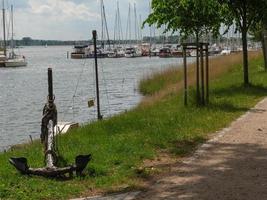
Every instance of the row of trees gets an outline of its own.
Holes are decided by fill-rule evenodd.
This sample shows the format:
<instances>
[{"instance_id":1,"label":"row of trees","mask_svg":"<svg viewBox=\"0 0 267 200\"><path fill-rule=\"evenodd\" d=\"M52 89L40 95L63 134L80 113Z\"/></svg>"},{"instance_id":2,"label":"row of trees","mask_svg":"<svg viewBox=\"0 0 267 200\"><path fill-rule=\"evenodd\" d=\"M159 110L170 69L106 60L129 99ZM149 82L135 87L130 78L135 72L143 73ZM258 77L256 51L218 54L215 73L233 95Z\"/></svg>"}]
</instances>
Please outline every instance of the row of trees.
<instances>
[{"instance_id":1,"label":"row of trees","mask_svg":"<svg viewBox=\"0 0 267 200\"><path fill-rule=\"evenodd\" d=\"M191 35L194 35L196 39L196 43L199 43L199 39L203 34L210 33L216 35L220 34L219 31L222 24L229 26L235 24L237 28L242 34L243 56L244 84L245 86L249 85L248 51L247 48L247 36L249 31L255 32L260 30L264 30L267 26L266 22L267 20L266 14L267 10L267 0L163 0L152 0L152 12L145 22L151 25L156 24L157 28L165 24L166 29L165 31L179 31L185 38Z\"/></svg>"},{"instance_id":2,"label":"row of trees","mask_svg":"<svg viewBox=\"0 0 267 200\"><path fill-rule=\"evenodd\" d=\"M74 45L78 42L76 41L67 41L51 40L43 40L33 39L29 37L25 37L20 40L16 40L13 42L17 45L15 46L42 46L49 45L47 46L56 45ZM87 44L90 42L88 41L79 41L79 43L83 43ZM7 41L8 45L10 44L10 41Z\"/></svg>"}]
</instances>

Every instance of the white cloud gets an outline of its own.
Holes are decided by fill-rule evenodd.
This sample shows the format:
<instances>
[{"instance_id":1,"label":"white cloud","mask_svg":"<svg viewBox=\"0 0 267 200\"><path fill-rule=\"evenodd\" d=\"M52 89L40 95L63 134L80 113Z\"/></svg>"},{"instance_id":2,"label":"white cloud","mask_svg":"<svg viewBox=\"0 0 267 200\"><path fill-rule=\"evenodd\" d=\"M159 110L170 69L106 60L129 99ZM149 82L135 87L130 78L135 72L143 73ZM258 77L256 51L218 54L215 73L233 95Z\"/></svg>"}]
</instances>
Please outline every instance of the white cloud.
<instances>
[{"instance_id":1,"label":"white cloud","mask_svg":"<svg viewBox=\"0 0 267 200\"><path fill-rule=\"evenodd\" d=\"M47 39L70 40L76 40L91 39L91 30L101 31L100 10L99 0L9 0L14 2L15 8L15 36L17 39L27 36L37 39ZM136 1L138 14L142 14L144 19L147 14L149 0L123 0L119 0L120 4L123 31L125 34L129 2L133 3ZM116 5L116 0L104 0L105 4L107 20L109 30L111 39L113 37ZM1 29L0 31L0 39L1 37Z\"/></svg>"},{"instance_id":2,"label":"white cloud","mask_svg":"<svg viewBox=\"0 0 267 200\"><path fill-rule=\"evenodd\" d=\"M71 1L61 0L29 0L28 3L30 7L30 11L32 14L41 15L43 16L56 18L58 20L77 19L81 20L92 21L98 18L99 18L99 16L98 12L91 11L93 10L87 5L82 3L78 3L78 4Z\"/></svg>"}]
</instances>

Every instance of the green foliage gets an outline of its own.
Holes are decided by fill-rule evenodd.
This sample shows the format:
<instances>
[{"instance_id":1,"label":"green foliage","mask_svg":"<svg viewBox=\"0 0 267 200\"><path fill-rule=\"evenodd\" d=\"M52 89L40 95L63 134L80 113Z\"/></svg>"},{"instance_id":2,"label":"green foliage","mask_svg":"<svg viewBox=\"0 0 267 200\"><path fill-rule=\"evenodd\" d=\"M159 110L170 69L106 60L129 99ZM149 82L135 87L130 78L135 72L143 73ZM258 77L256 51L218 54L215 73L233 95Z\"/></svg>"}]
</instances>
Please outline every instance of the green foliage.
<instances>
[{"instance_id":1,"label":"green foliage","mask_svg":"<svg viewBox=\"0 0 267 200\"><path fill-rule=\"evenodd\" d=\"M254 40L257 41L261 41L262 43L263 39L264 30L265 32L267 29L267 9L266 7L264 12L263 12L261 20L259 20L252 24L252 25L249 30L251 35L252 35ZM267 5L267 2L266 3Z\"/></svg>"},{"instance_id":2,"label":"green foliage","mask_svg":"<svg viewBox=\"0 0 267 200\"><path fill-rule=\"evenodd\" d=\"M226 12L226 13L229 19L233 18L232 19L232 23L234 21L237 25L238 29L241 31L242 35L243 56L244 82L244 86L248 86L250 84L249 79L248 59L247 38L247 34L249 30L251 27L255 27L263 18L264 13L267 11L267 1L265 0L218 0L227 8L228 12ZM230 25L231 24L232 24L230 20Z\"/></svg>"},{"instance_id":3,"label":"green foliage","mask_svg":"<svg viewBox=\"0 0 267 200\"><path fill-rule=\"evenodd\" d=\"M143 106L138 107L131 111L100 122L93 123L80 128L59 138L59 150L67 163L73 163L76 155L83 154L92 153L93 159L85 171L86 176L81 178L76 178L68 180L52 179L48 179L32 176L24 176L19 174L8 162L8 158L12 156L23 156L28 158L29 164L33 167L38 167L43 166L43 154L41 146L37 141L32 145L27 145L9 152L0 154L0 199L69 199L74 197L85 196L91 191L96 189L113 190L117 188L121 185L127 185L129 190L138 186L138 180L140 180L140 173L137 173L144 160L154 158L158 151L163 150L174 154L180 156L186 155L195 149L196 145L205 141L209 133L216 131L230 124L231 121L239 116L246 111L266 95L267 81L267 74L262 72L262 59L257 59L250 64L253 66L252 73L254 86L247 88L241 87L241 65L234 66L232 70L223 75L211 83L211 104L207 107L199 107L192 104L188 107L184 107L182 94L173 94L152 106L143 107ZM146 178L149 174L148 170L142 178ZM194 92L190 91L190 96L193 97Z\"/></svg>"},{"instance_id":4,"label":"green foliage","mask_svg":"<svg viewBox=\"0 0 267 200\"><path fill-rule=\"evenodd\" d=\"M241 31L248 31L250 27L254 26L258 23L263 19L263 15L265 15L267 10L267 4L266 0L219 0L219 2L226 6L228 10L228 13L225 13L230 17L231 17L233 22L234 20L236 24L237 24Z\"/></svg>"},{"instance_id":5,"label":"green foliage","mask_svg":"<svg viewBox=\"0 0 267 200\"><path fill-rule=\"evenodd\" d=\"M152 0L152 12L144 23L148 23L150 25L155 24L159 27L166 24L166 31L176 31L178 30L187 37L188 36L193 34L199 37L202 33L211 32L217 35L219 30L221 21L223 20L220 13L222 8L219 3L215 0L161 0Z\"/></svg>"}]
</instances>

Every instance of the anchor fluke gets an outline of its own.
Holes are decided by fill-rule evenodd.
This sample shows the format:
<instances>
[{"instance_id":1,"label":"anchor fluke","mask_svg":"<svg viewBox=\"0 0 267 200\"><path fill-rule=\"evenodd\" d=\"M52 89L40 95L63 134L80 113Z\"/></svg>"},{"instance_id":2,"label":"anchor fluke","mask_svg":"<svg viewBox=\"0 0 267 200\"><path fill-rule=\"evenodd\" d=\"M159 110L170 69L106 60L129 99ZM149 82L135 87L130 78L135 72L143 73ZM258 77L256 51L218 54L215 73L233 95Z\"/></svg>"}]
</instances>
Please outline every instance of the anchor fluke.
<instances>
[{"instance_id":1,"label":"anchor fluke","mask_svg":"<svg viewBox=\"0 0 267 200\"><path fill-rule=\"evenodd\" d=\"M29 168L26 158L10 158L9 161L20 173L25 174L41 176L48 177L62 177L66 175L67 174L71 174L75 171L77 176L81 176L83 171L84 170L91 159L91 154L89 155L81 155L77 156L75 160L75 164L65 167L59 168L61 167L55 167L55 166L51 168L47 167L41 168Z\"/></svg>"},{"instance_id":2,"label":"anchor fluke","mask_svg":"<svg viewBox=\"0 0 267 200\"><path fill-rule=\"evenodd\" d=\"M28 172L29 168L27 163L27 159L23 157L19 158L10 158L9 160L10 164L11 164L19 171L23 174L28 174Z\"/></svg>"},{"instance_id":3,"label":"anchor fluke","mask_svg":"<svg viewBox=\"0 0 267 200\"><path fill-rule=\"evenodd\" d=\"M78 176L82 176L81 175L83 171L86 167L88 163L91 159L92 158L91 154L87 155L81 155L77 156L75 160L76 166L76 173Z\"/></svg>"}]
</instances>

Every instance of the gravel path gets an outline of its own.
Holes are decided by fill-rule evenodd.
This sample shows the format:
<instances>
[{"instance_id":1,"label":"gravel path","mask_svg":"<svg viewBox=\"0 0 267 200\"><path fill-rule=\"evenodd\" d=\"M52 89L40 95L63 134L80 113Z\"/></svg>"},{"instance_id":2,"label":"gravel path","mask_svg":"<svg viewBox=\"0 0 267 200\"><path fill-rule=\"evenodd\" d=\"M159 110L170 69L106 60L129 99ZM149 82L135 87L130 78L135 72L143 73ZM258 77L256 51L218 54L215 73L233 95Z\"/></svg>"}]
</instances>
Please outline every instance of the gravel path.
<instances>
[{"instance_id":1,"label":"gravel path","mask_svg":"<svg viewBox=\"0 0 267 200\"><path fill-rule=\"evenodd\" d=\"M160 199L169 200L174 199L197 200L260 200L267 199L267 98L246 114L231 124L229 128L225 129L216 135L216 137L200 147L193 157L186 159L184 162L175 164L171 168L170 174L159 180L149 188L147 192L139 194L136 199L151 199L155 200Z\"/></svg>"}]
</instances>

